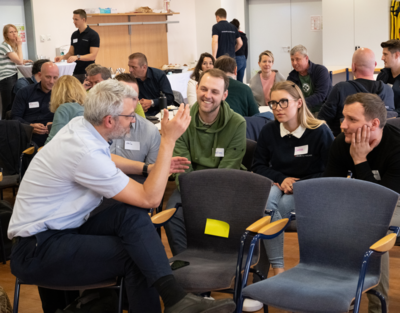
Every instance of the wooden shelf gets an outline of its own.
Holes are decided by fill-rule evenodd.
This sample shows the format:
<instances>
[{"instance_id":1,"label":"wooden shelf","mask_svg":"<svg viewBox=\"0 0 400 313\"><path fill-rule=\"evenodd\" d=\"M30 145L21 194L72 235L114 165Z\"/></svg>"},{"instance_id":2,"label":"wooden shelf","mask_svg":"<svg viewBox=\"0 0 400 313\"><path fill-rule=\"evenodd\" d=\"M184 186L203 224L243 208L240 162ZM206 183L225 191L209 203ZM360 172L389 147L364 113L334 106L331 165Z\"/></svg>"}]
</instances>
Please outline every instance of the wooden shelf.
<instances>
[{"instance_id":1,"label":"wooden shelf","mask_svg":"<svg viewBox=\"0 0 400 313\"><path fill-rule=\"evenodd\" d=\"M100 14L88 14L87 17L97 17L116 16L170 16L176 14L180 14L179 12L177 13L122 13L106 14L108 13Z\"/></svg>"}]
</instances>

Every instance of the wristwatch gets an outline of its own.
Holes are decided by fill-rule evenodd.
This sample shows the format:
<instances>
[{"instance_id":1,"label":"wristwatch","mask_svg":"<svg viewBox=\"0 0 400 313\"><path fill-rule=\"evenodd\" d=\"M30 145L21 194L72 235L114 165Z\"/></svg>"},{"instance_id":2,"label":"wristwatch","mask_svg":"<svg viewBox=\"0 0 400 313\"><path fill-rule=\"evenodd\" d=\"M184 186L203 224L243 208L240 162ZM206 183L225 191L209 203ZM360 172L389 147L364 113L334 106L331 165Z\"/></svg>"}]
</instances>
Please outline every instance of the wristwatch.
<instances>
[{"instance_id":1,"label":"wristwatch","mask_svg":"<svg viewBox=\"0 0 400 313\"><path fill-rule=\"evenodd\" d=\"M151 100L151 107L154 107L154 102L155 101Z\"/></svg>"},{"instance_id":2,"label":"wristwatch","mask_svg":"<svg viewBox=\"0 0 400 313\"><path fill-rule=\"evenodd\" d=\"M150 164L146 163L145 163L143 167L142 174L144 177L148 177L148 165Z\"/></svg>"},{"instance_id":3,"label":"wristwatch","mask_svg":"<svg viewBox=\"0 0 400 313\"><path fill-rule=\"evenodd\" d=\"M81 57L78 53L77 58L79 61Z\"/></svg>"}]
</instances>

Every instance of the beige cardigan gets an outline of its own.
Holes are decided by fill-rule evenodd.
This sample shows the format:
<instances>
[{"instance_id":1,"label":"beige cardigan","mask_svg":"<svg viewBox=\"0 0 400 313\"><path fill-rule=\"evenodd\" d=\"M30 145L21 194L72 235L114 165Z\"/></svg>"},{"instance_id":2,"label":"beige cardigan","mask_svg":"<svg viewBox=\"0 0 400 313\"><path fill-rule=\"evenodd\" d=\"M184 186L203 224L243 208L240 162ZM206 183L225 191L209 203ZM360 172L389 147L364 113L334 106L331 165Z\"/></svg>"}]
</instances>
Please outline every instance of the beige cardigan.
<instances>
[{"instance_id":1,"label":"beige cardigan","mask_svg":"<svg viewBox=\"0 0 400 313\"><path fill-rule=\"evenodd\" d=\"M250 87L253 93L254 97L256 101L259 106L265 106L265 98L261 80L260 75L261 71L260 71L250 79ZM287 80L276 70L272 70L276 73L274 83Z\"/></svg>"}]
</instances>

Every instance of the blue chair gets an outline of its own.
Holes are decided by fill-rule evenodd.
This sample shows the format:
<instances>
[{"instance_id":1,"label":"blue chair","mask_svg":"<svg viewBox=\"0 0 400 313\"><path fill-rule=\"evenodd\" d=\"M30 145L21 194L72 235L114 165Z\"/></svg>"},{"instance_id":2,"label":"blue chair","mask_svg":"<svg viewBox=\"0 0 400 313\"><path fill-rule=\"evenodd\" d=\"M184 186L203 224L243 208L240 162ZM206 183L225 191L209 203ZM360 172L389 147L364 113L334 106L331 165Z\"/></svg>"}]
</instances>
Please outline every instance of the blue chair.
<instances>
[{"instance_id":1,"label":"blue chair","mask_svg":"<svg viewBox=\"0 0 400 313\"><path fill-rule=\"evenodd\" d=\"M300 254L300 261L297 266L281 274L246 287L249 265L254 247L259 239L271 239L280 234L290 222L291 216L263 227L253 239L249 251L242 284L244 297L248 297L287 311L306 312L347 312L354 298L354 313L358 313L362 293L371 293L380 298L383 313L387 312L384 296L371 289L378 285L380 274L380 256L392 248L399 232L399 227L389 227L394 233L386 235L399 195L391 190L376 184L364 181L341 178L322 178L297 182L294 186L294 195ZM236 312L241 312L241 297Z\"/></svg>"}]
</instances>

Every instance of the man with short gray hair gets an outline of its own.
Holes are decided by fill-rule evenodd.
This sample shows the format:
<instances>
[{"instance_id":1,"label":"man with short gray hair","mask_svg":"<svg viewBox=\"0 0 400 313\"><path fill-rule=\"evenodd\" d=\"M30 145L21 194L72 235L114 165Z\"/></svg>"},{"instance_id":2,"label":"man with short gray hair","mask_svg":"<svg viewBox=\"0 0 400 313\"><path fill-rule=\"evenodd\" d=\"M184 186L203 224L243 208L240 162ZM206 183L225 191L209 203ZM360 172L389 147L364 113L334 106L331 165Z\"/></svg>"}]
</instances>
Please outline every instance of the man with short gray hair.
<instances>
[{"instance_id":1,"label":"man with short gray hair","mask_svg":"<svg viewBox=\"0 0 400 313\"><path fill-rule=\"evenodd\" d=\"M92 68L87 72L87 79L90 83L92 86L92 87L101 82L105 80L111 79L111 73L109 69L105 67L101 66L96 66Z\"/></svg>"},{"instance_id":2,"label":"man with short gray hair","mask_svg":"<svg viewBox=\"0 0 400 313\"><path fill-rule=\"evenodd\" d=\"M294 70L290 72L287 79L298 85L302 91L309 109L314 113L318 112L320 108L327 98L331 90L332 86L328 70L324 65L315 64L309 60L307 48L302 45L297 45L291 49L290 55L292 66Z\"/></svg>"},{"instance_id":3,"label":"man with short gray hair","mask_svg":"<svg viewBox=\"0 0 400 313\"><path fill-rule=\"evenodd\" d=\"M161 313L159 295L163 300L166 313L193 312L232 312L236 305L230 300L209 301L184 292L173 276L163 245L148 215L148 209L158 206L163 196L169 174L183 172L189 162L184 158L172 162L172 155L176 140L183 134L190 122L189 107L181 106L173 119L169 121L168 111L164 110L161 131L162 135L158 158L144 184L139 184L125 174L141 174L143 163L129 160L110 154L109 144L114 139L126 137L135 118L134 103L138 98L134 89L115 80L107 80L96 85L90 92L84 104L85 108L84 116L72 119L32 160L19 189L8 231L8 237L13 240L11 260L11 272L25 283L48 286L65 286L90 285L123 276L131 312ZM95 208L98 213L93 215Z\"/></svg>"}]
</instances>

